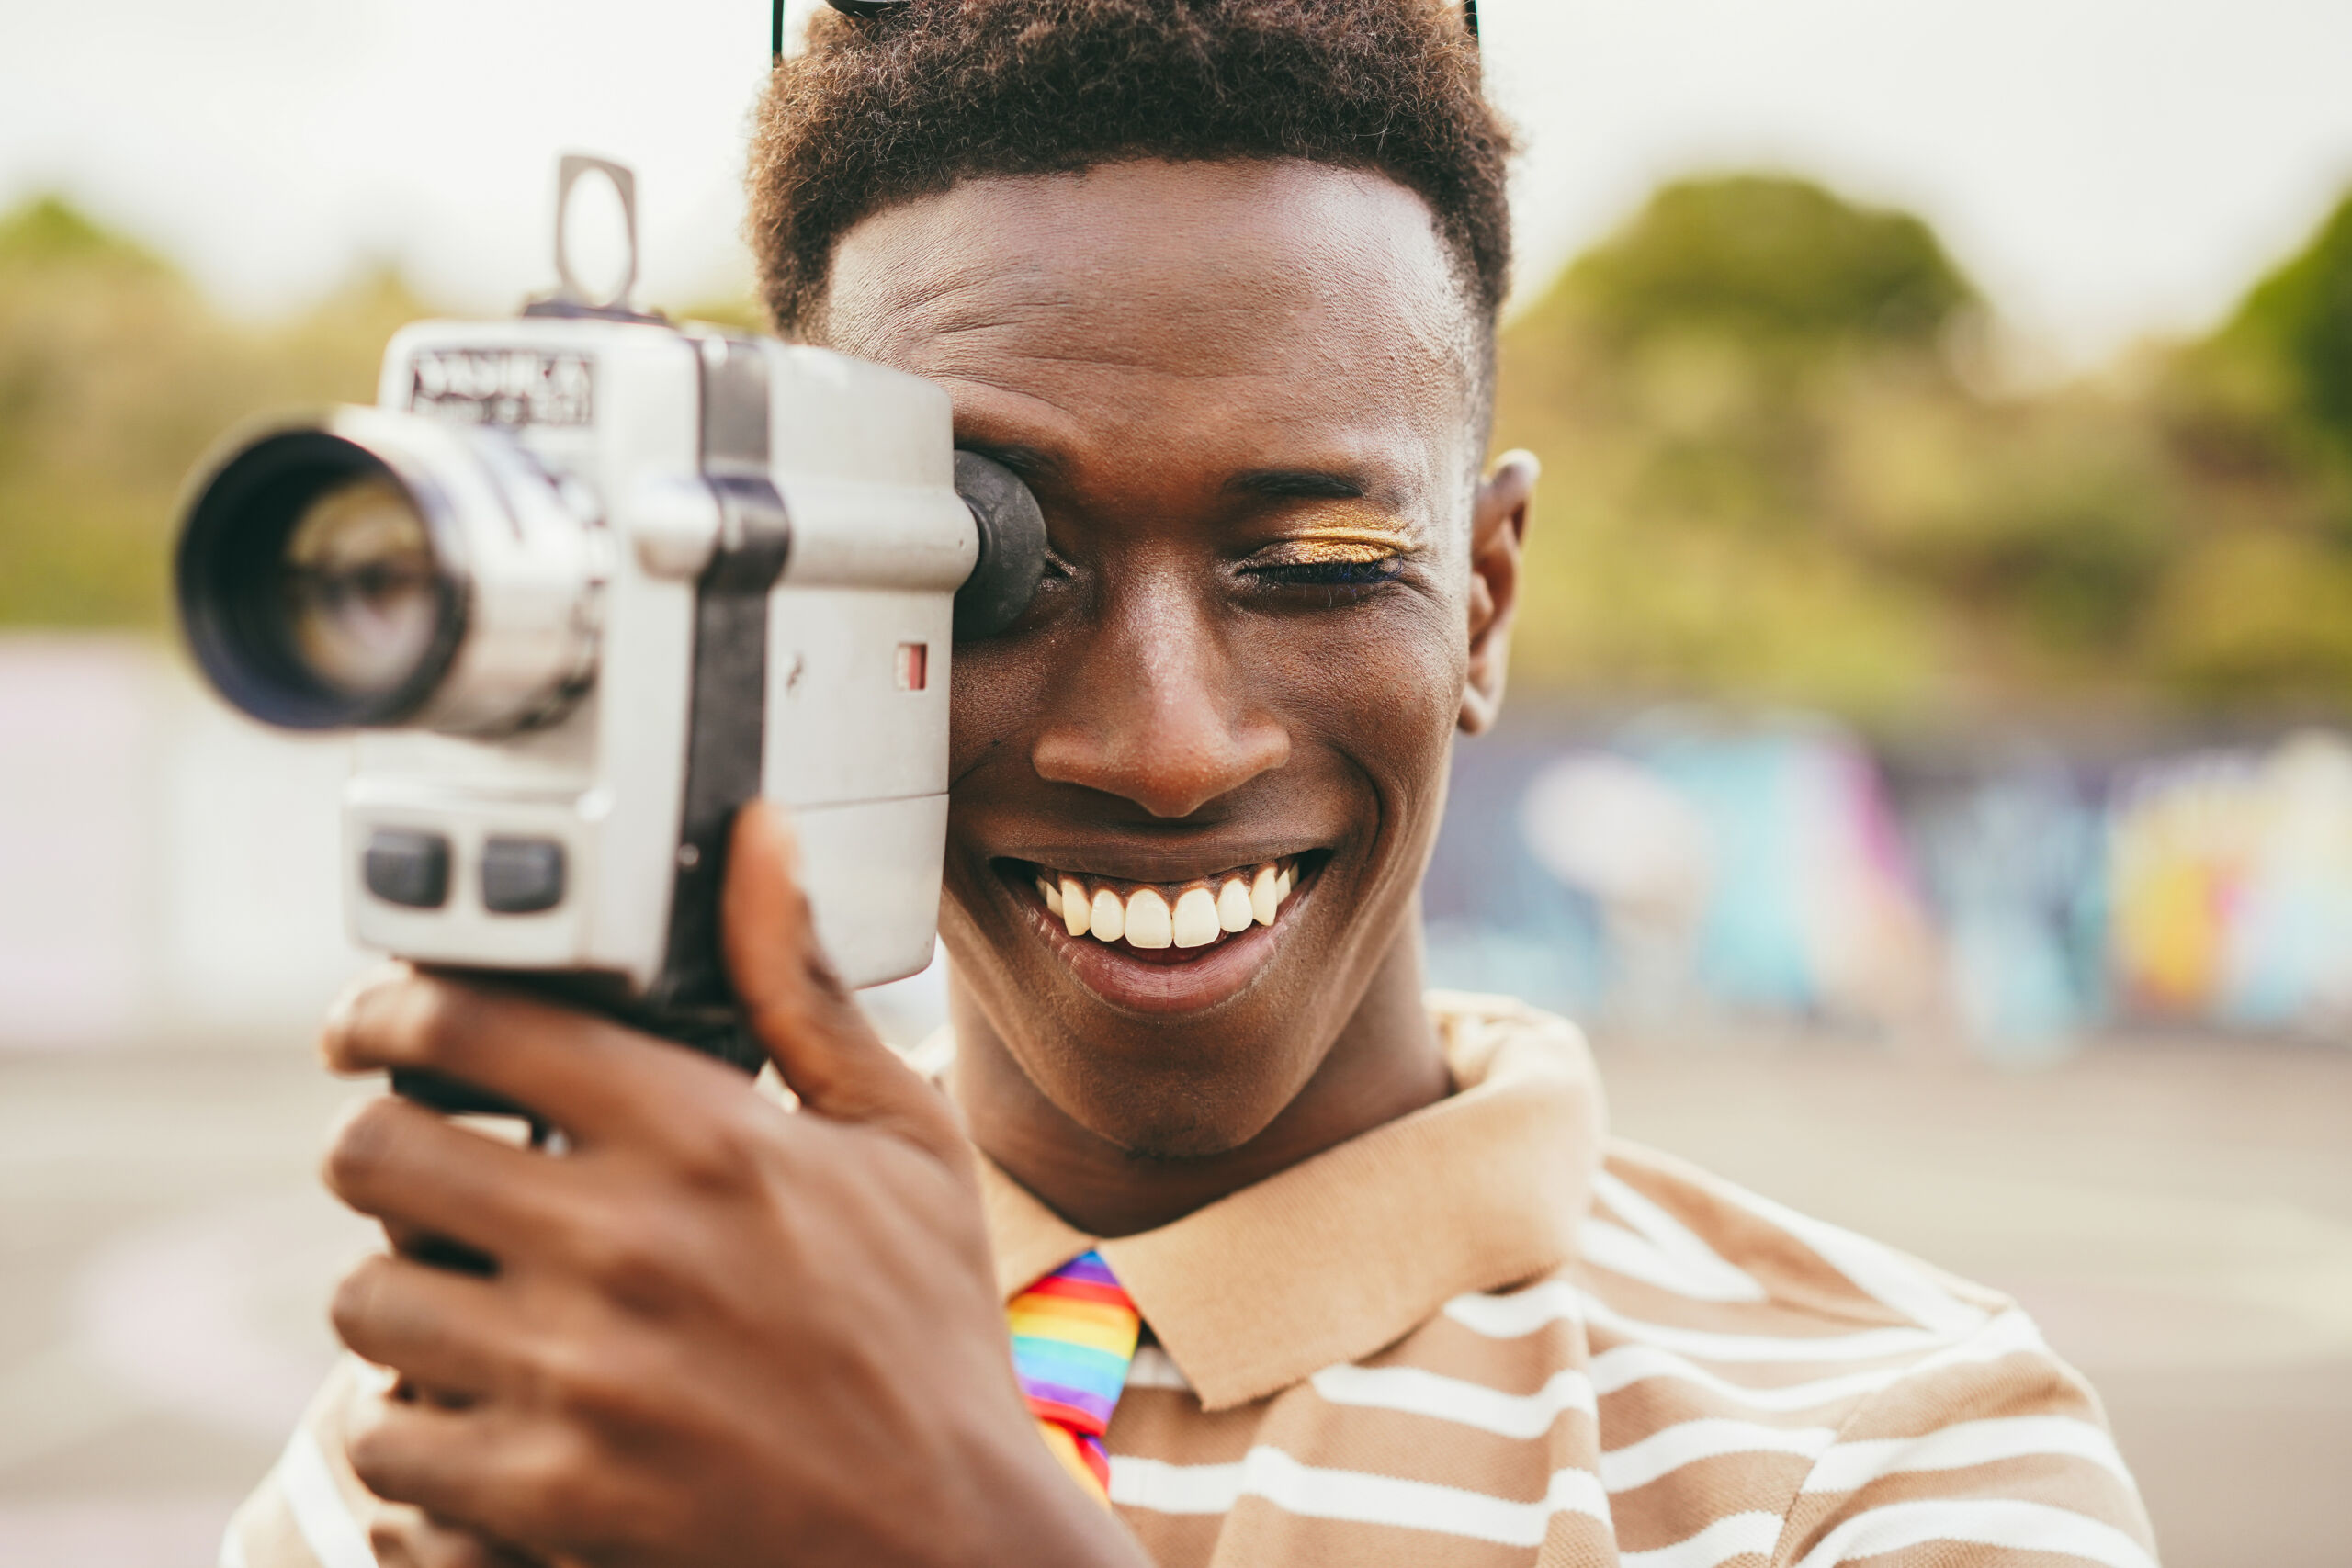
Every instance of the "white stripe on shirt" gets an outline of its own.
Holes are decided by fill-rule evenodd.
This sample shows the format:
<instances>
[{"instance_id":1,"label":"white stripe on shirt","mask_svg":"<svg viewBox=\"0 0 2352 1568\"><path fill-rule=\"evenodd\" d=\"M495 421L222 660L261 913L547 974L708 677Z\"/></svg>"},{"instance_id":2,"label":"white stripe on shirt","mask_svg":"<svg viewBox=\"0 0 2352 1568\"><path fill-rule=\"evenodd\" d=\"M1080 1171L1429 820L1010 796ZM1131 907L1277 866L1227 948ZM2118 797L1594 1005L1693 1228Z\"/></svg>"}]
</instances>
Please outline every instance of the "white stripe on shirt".
<instances>
[{"instance_id":1,"label":"white stripe on shirt","mask_svg":"<svg viewBox=\"0 0 2352 1568\"><path fill-rule=\"evenodd\" d=\"M1933 1541L1951 1541L2079 1557L2112 1568L2156 1568L2155 1560L2126 1533L2076 1512L2043 1504L2005 1499L1957 1499L1903 1502L1860 1513L1833 1529L1797 1568L1823 1568Z\"/></svg>"},{"instance_id":2,"label":"white stripe on shirt","mask_svg":"<svg viewBox=\"0 0 2352 1568\"><path fill-rule=\"evenodd\" d=\"M1966 1335L1983 1325L1990 1314L1985 1310L1958 1298L1927 1268L1890 1247L1749 1191L1724 1185L1720 1195L1796 1238L1866 1293L1925 1327L1945 1336Z\"/></svg>"},{"instance_id":3,"label":"white stripe on shirt","mask_svg":"<svg viewBox=\"0 0 2352 1568\"><path fill-rule=\"evenodd\" d=\"M2130 1473L2109 1435L2094 1424L2067 1416L2038 1416L1979 1420L1949 1426L1918 1437L1844 1441L1826 1450L1801 1489L1807 1493L1852 1491L1884 1474L1966 1468L2030 1455L2071 1456L2098 1464L2130 1485Z\"/></svg>"},{"instance_id":4,"label":"white stripe on shirt","mask_svg":"<svg viewBox=\"0 0 2352 1568\"><path fill-rule=\"evenodd\" d=\"M1602 1397L1647 1380L1668 1379L1688 1382L1752 1408L1784 1412L1802 1410L1869 1393L1950 1366L1995 1360L2018 1353L2048 1354L2047 1347L2030 1318L2019 1311L2002 1314L1973 1337L1902 1366L1877 1368L1787 1385L1758 1386L1734 1382L1680 1355L1653 1346L1637 1344L1612 1347L1593 1357L1589 1370L1597 1393Z\"/></svg>"},{"instance_id":5,"label":"white stripe on shirt","mask_svg":"<svg viewBox=\"0 0 2352 1568\"><path fill-rule=\"evenodd\" d=\"M1589 1378L1573 1369L1557 1371L1535 1393L1517 1396L1466 1381L1408 1366L1368 1368L1343 1364L1317 1372L1309 1382L1317 1393L1331 1404L1391 1410L1457 1423L1506 1438L1528 1439L1545 1434L1564 1411L1577 1411L1589 1417L1596 1414L1596 1400Z\"/></svg>"},{"instance_id":6,"label":"white stripe on shirt","mask_svg":"<svg viewBox=\"0 0 2352 1568\"><path fill-rule=\"evenodd\" d=\"M1580 1229L1582 1256L1593 1264L1692 1299L1722 1302L1763 1301L1768 1293L1753 1276L1727 1261L1664 1208L1616 1175L1604 1169L1595 1172L1595 1195L1623 1224L1623 1228L1589 1216Z\"/></svg>"},{"instance_id":7,"label":"white stripe on shirt","mask_svg":"<svg viewBox=\"0 0 2352 1568\"><path fill-rule=\"evenodd\" d=\"M1744 1453L1781 1453L1814 1461L1835 1443L1836 1431L1826 1427L1782 1428L1721 1417L1701 1417L1669 1426L1634 1443L1600 1454L1600 1474L1608 1492L1619 1493L1645 1485L1685 1465L1704 1459Z\"/></svg>"},{"instance_id":8,"label":"white stripe on shirt","mask_svg":"<svg viewBox=\"0 0 2352 1568\"><path fill-rule=\"evenodd\" d=\"M1562 1280L1549 1280L1510 1293L1471 1293L1454 1297L1442 1308L1447 1316L1476 1332L1491 1338L1521 1338L1557 1321L1580 1322L1707 1360L1739 1363L1798 1363L1866 1359L1921 1354L1941 1347L1951 1337L1918 1328L1885 1327L1821 1336L1771 1336L1730 1334L1656 1324L1625 1317L1588 1292Z\"/></svg>"},{"instance_id":9,"label":"white stripe on shirt","mask_svg":"<svg viewBox=\"0 0 2352 1568\"><path fill-rule=\"evenodd\" d=\"M1226 1514L1244 1495L1261 1496L1294 1515L1420 1529L1530 1549L1542 1543L1555 1515L1575 1514L1610 1524L1609 1504L1596 1475L1572 1468L1554 1472L1543 1501L1518 1502L1435 1483L1306 1465L1277 1449L1261 1445L1237 1463L1187 1466L1128 1456L1111 1455L1110 1499L1122 1506L1170 1514Z\"/></svg>"},{"instance_id":10,"label":"white stripe on shirt","mask_svg":"<svg viewBox=\"0 0 2352 1568\"><path fill-rule=\"evenodd\" d=\"M300 1534L322 1568L377 1568L377 1561L364 1531L351 1513L324 1455L310 1427L299 1426L278 1463L277 1477Z\"/></svg>"},{"instance_id":11,"label":"white stripe on shirt","mask_svg":"<svg viewBox=\"0 0 2352 1568\"><path fill-rule=\"evenodd\" d=\"M1667 1547L1623 1553L1618 1560L1621 1568L1711 1568L1742 1556L1770 1557L1786 1525L1780 1515L1750 1510L1720 1517L1694 1535Z\"/></svg>"}]
</instances>

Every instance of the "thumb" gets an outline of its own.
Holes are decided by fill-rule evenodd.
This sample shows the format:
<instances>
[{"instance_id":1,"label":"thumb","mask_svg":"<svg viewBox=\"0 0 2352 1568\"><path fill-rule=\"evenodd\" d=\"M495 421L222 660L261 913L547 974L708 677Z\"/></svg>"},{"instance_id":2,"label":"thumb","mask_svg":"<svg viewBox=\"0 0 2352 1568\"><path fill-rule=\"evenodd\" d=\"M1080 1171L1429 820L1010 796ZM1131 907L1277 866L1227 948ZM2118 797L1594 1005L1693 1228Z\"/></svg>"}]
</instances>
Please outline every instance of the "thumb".
<instances>
[{"instance_id":1,"label":"thumb","mask_svg":"<svg viewBox=\"0 0 2352 1568\"><path fill-rule=\"evenodd\" d=\"M805 1109L837 1121L889 1123L925 1147L944 1152L962 1144L954 1118L943 1098L884 1043L835 974L818 942L808 899L797 881L797 840L785 809L762 798L744 806L733 825L721 910L722 946L729 974L747 1023Z\"/></svg>"}]
</instances>

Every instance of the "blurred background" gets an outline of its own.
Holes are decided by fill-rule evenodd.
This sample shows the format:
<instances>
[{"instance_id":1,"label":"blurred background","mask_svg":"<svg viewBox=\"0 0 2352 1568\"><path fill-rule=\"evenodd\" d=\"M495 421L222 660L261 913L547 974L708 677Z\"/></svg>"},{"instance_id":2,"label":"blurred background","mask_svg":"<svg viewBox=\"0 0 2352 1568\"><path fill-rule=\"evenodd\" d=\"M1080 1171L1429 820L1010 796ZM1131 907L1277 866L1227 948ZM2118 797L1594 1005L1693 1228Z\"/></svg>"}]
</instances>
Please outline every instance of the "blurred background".
<instances>
[{"instance_id":1,"label":"blurred background","mask_svg":"<svg viewBox=\"0 0 2352 1568\"><path fill-rule=\"evenodd\" d=\"M2332 0L1484 0L1496 92L1522 128L1520 280L1505 334L1498 436L1546 464L1507 725L1464 748L1427 900L1436 977L1561 1008L1593 1031L1621 1130L2018 1294L2102 1388L2175 1565L2344 1563L2327 1497L2352 1436L2352 13ZM366 1235L314 1190L310 1166L342 1087L311 1065L311 1021L355 964L334 902L339 745L263 733L199 694L167 633L164 549L176 483L224 428L273 405L368 397L385 336L420 314L504 312L548 281L553 154L584 147L638 166L651 298L676 312L753 322L736 176L767 24L744 2L256 0L71 7L0 0L0 1564L199 1565L328 1358L324 1290ZM912 1040L938 1016L937 971L873 998L890 1031Z\"/></svg>"}]
</instances>

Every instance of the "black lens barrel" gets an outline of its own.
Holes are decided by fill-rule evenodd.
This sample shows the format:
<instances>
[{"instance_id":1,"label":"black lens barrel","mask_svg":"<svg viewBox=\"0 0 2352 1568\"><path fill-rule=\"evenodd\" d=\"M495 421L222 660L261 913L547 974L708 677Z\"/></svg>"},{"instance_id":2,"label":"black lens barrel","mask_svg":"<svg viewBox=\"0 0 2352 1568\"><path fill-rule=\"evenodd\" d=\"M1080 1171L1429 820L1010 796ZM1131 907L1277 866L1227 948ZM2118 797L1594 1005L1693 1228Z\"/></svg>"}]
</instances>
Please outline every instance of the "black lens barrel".
<instances>
[{"instance_id":1,"label":"black lens barrel","mask_svg":"<svg viewBox=\"0 0 2352 1568\"><path fill-rule=\"evenodd\" d=\"M440 683L464 635L465 598L461 584L442 571L434 584L439 611L433 642L409 676L389 691L362 694L339 689L322 681L294 649L279 570L294 528L309 504L330 490L363 479L384 479L414 492L381 458L353 441L319 428L278 431L245 446L213 473L190 508L175 553L175 597L182 626L196 662L225 699L259 721L288 729L312 730L397 725L419 711Z\"/></svg>"}]
</instances>

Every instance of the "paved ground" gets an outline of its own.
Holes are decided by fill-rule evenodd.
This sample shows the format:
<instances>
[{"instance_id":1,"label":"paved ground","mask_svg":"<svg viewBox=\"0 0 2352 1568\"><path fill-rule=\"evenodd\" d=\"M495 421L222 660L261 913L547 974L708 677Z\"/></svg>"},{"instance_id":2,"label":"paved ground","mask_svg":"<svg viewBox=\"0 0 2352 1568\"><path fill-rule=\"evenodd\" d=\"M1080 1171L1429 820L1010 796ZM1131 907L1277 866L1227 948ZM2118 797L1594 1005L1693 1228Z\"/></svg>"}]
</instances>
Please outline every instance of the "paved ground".
<instances>
[{"instance_id":1,"label":"paved ground","mask_svg":"<svg viewBox=\"0 0 2352 1568\"><path fill-rule=\"evenodd\" d=\"M2101 1387L2158 1519L2172 1568L2341 1568L2348 1560L2335 1506L2352 1428L2352 1051L2172 1042L2117 1043L2032 1077L1838 1044L1661 1049L1602 1043L1619 1130L1698 1158L1781 1200L1865 1230L2018 1294ZM0 1058L0 1568L203 1568L232 1501L265 1466L331 1349L320 1316L327 1282L367 1236L316 1190L310 1172L325 1122L354 1089L322 1079L291 1043L283 1051Z\"/></svg>"}]
</instances>

